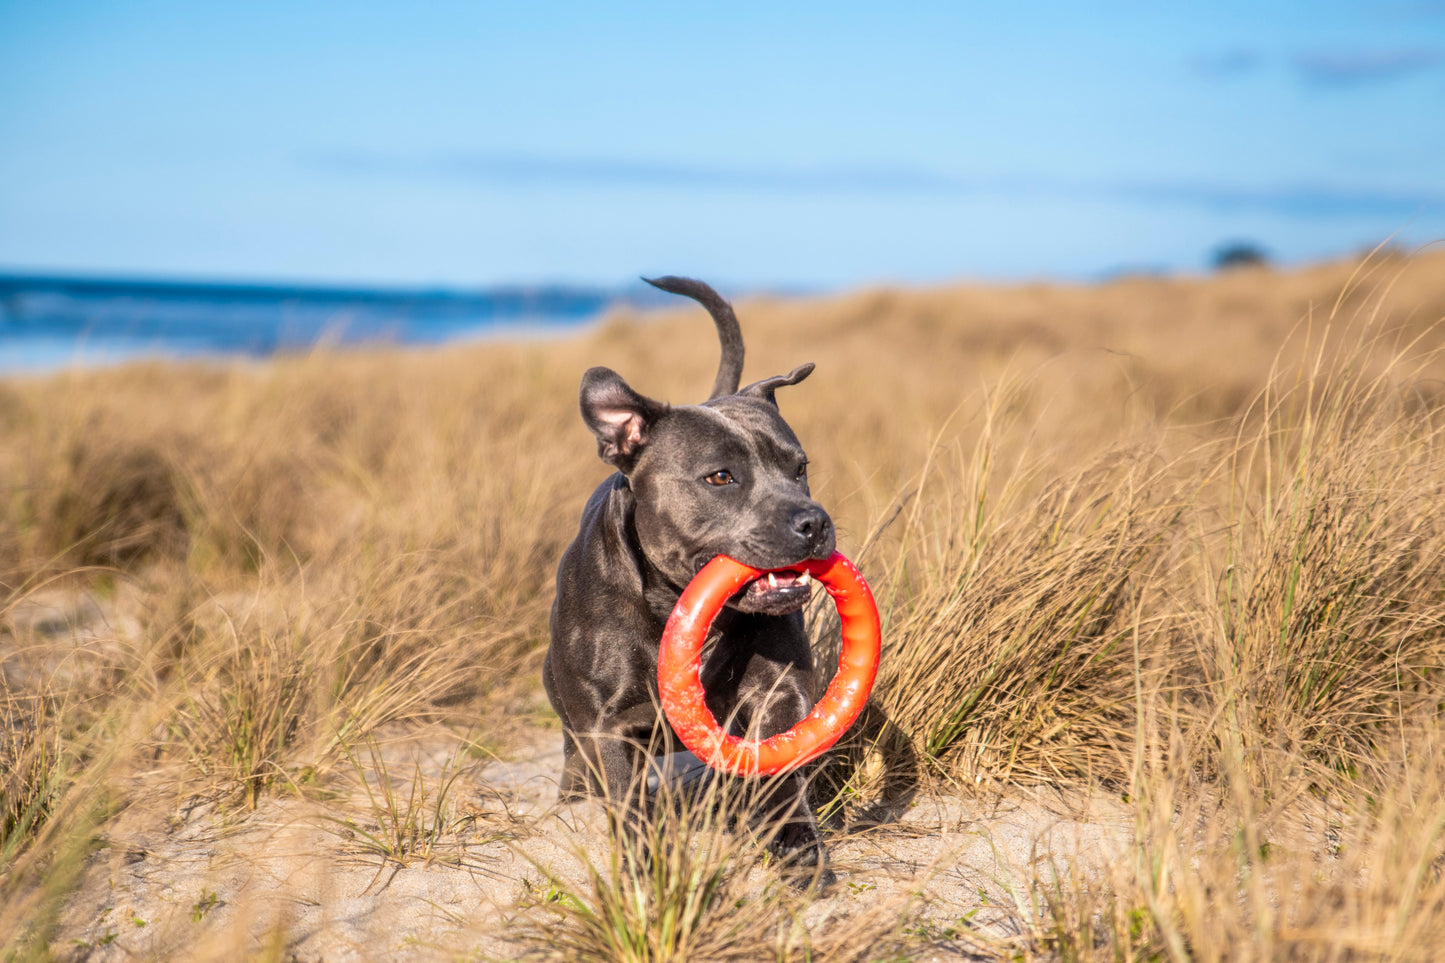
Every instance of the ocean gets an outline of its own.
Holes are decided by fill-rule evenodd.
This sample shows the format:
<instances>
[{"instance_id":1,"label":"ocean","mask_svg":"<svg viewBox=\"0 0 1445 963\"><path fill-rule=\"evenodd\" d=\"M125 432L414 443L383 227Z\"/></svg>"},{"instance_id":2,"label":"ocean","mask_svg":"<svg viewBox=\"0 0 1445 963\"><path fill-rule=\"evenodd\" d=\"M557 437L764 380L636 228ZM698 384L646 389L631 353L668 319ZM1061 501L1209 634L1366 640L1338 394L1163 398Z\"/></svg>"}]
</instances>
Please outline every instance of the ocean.
<instances>
[{"instance_id":1,"label":"ocean","mask_svg":"<svg viewBox=\"0 0 1445 963\"><path fill-rule=\"evenodd\" d=\"M470 291L195 283L0 274L0 376L117 363L131 359L241 356L262 357L281 352L304 351L320 344L433 344L505 334L537 335L573 328L598 318L615 304L659 302L648 294L562 286L502 287Z\"/></svg>"}]
</instances>

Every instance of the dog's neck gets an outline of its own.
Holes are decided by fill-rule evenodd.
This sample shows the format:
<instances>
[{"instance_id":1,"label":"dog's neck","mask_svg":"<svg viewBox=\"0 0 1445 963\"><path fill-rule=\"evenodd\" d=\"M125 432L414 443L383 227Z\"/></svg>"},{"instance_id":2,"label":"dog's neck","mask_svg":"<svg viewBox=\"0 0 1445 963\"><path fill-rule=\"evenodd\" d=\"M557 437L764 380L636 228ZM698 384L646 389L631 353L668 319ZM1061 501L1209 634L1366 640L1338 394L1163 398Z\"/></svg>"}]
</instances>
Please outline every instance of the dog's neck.
<instances>
[{"instance_id":1,"label":"dog's neck","mask_svg":"<svg viewBox=\"0 0 1445 963\"><path fill-rule=\"evenodd\" d=\"M651 561L643 550L633 522L629 490L625 527L626 536L631 545L633 558L637 559L642 586L642 597L659 639L666 622L679 599L684 587L676 584ZM713 633L725 631L739 613L725 606L713 622Z\"/></svg>"}]
</instances>

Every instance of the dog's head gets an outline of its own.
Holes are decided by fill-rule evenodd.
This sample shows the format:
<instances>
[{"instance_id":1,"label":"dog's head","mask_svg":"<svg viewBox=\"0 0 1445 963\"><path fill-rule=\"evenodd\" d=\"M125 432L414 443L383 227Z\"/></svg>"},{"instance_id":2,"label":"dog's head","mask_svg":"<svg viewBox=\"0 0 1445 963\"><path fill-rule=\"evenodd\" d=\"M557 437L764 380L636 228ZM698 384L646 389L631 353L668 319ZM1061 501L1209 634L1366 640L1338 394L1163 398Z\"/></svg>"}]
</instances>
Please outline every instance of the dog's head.
<instances>
[{"instance_id":1,"label":"dog's head","mask_svg":"<svg viewBox=\"0 0 1445 963\"><path fill-rule=\"evenodd\" d=\"M634 500L634 519L638 539L648 560L675 584L682 587L712 558L721 553L759 569L783 568L805 560L827 558L835 548L832 519L810 495L805 451L780 414L774 393L781 386L798 384L812 372L813 364L805 364L786 375L767 379L701 405L673 407L639 394L610 368L592 368L583 377L579 401L584 419L597 438L599 455L626 475ZM733 603L743 611L784 614L805 605L811 591L807 580L782 574L756 582Z\"/></svg>"}]
</instances>

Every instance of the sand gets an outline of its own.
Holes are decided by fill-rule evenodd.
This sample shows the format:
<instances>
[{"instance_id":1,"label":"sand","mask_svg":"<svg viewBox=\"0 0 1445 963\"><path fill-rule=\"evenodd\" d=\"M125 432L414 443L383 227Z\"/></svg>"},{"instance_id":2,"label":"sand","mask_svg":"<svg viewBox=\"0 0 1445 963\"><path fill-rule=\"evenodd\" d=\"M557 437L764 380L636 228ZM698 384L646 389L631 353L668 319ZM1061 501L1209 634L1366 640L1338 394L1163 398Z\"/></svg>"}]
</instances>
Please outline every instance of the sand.
<instances>
[{"instance_id":1,"label":"sand","mask_svg":"<svg viewBox=\"0 0 1445 963\"><path fill-rule=\"evenodd\" d=\"M556 803L561 757L560 730L540 726L523 730L502 759L479 754L463 732L433 725L389 728L377 734L375 758L365 749L302 791L265 793L253 810L235 797L188 796L175 765L133 774L124 789L125 807L107 823L60 921L54 952L62 960L233 959L275 948L278 958L305 961L513 959L537 947L524 936L559 921L553 905L559 888L588 895L587 865L606 866L612 845L600 803ZM888 905L908 903L911 924L930 934L917 959L958 959L965 949L948 935L962 925L992 937L1010 938L1032 911L1028 881L1076 863L1090 873L1127 852L1133 817L1117 799L1040 789L991 794L919 794L878 825L829 830L829 849L839 882L804 907L801 924L815 935ZM48 636L45 659L2 659L11 687L86 665L73 655L121 632L114 609L84 595L42 591L9 615L26 634ZM447 784L444 827L432 844L398 862L370 842L388 820L382 772L395 794L397 810L430 821L437 790ZM782 884L773 868L744 868L743 895L755 900ZM680 781L699 763L679 756L671 770ZM413 785L421 787L426 805L408 803Z\"/></svg>"},{"instance_id":2,"label":"sand","mask_svg":"<svg viewBox=\"0 0 1445 963\"><path fill-rule=\"evenodd\" d=\"M526 923L545 924L551 918L544 902L551 873L586 891L581 857L602 861L610 843L601 807L594 803L554 804L562 753L556 732L535 731L510 760L470 763L452 788L459 823L443 836L430 859L418 858L404 865L376 854L345 820L374 829L364 792L327 800L265 797L252 812L231 804L190 800L168 807L155 804L164 787L148 787L106 830L103 846L92 857L80 889L67 907L57 947L64 959L95 960L226 958L246 943L257 950L273 939L284 940L288 958L305 961L508 959L523 953L517 940ZM895 822L829 839L839 883L808 908L808 922L820 927L893 898L919 897L915 912L942 932L966 915L971 925L1006 934L1032 867L1040 860L1067 860L1080 853L1106 857L1128 843L1127 815L1103 797L1086 805L1045 790L1009 802L920 795ZM418 767L425 785L438 786L462 740L434 729L408 734L389 732L384 757L401 793ZM773 881L762 871L753 895ZM941 946L939 959L954 958Z\"/></svg>"}]
</instances>

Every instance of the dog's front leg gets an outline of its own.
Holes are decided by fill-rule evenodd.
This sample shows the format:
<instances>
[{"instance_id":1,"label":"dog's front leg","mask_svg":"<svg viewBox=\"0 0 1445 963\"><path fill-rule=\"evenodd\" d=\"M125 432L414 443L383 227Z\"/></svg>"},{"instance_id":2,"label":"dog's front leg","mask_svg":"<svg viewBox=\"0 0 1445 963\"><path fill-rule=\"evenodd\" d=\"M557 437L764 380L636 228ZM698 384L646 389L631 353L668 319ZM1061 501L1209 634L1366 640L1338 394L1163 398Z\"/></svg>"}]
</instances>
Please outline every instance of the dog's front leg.
<instances>
[{"instance_id":1,"label":"dog's front leg","mask_svg":"<svg viewBox=\"0 0 1445 963\"><path fill-rule=\"evenodd\" d=\"M804 769L797 769L782 775L762 778L754 825L756 830L769 835L768 848L780 860L784 873L800 885L826 889L835 882L810 799L810 783ZM812 704L800 687L781 687L752 699L750 734L752 738L765 739L786 731L807 715Z\"/></svg>"},{"instance_id":2,"label":"dog's front leg","mask_svg":"<svg viewBox=\"0 0 1445 963\"><path fill-rule=\"evenodd\" d=\"M647 790L647 763L658 747L651 743L657 732L658 709L649 703L603 716L589 732L574 734L576 769L589 777L596 793L602 796L611 820L638 856L646 856L651 813L651 798Z\"/></svg>"}]
</instances>

